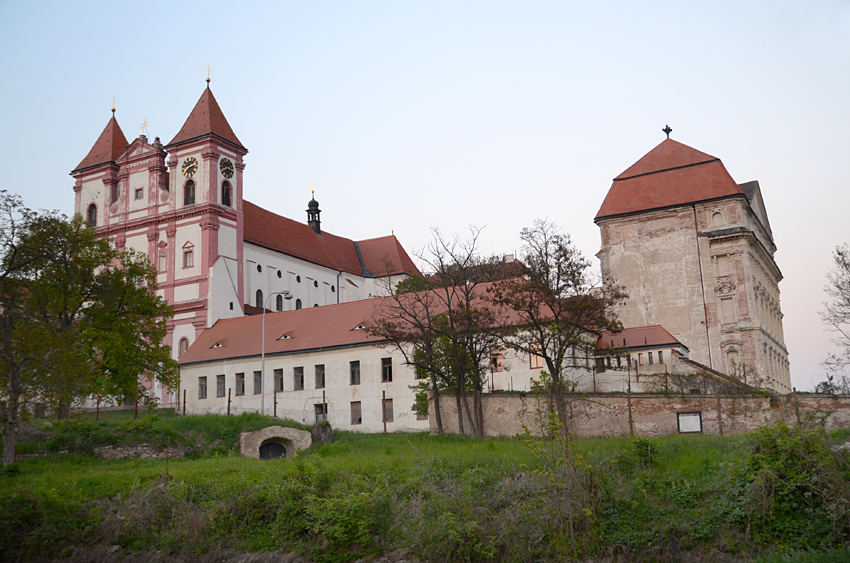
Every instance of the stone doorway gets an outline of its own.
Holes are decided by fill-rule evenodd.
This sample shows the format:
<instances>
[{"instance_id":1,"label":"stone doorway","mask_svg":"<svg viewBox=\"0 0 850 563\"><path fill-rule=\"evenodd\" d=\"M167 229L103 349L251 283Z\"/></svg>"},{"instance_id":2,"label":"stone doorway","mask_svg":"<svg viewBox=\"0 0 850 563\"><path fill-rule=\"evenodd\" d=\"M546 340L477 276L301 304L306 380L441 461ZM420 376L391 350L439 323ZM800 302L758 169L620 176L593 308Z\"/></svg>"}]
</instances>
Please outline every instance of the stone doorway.
<instances>
[{"instance_id":1,"label":"stone doorway","mask_svg":"<svg viewBox=\"0 0 850 563\"><path fill-rule=\"evenodd\" d=\"M309 448L313 444L310 432L279 426L270 426L257 431L242 433L240 437L240 451L242 455L259 459L273 459L281 457L291 458L299 451Z\"/></svg>"},{"instance_id":2,"label":"stone doorway","mask_svg":"<svg viewBox=\"0 0 850 563\"><path fill-rule=\"evenodd\" d=\"M286 447L281 443L271 440L273 441L268 441L262 444L259 449L260 459L263 460L269 460L281 457L286 457Z\"/></svg>"}]
</instances>

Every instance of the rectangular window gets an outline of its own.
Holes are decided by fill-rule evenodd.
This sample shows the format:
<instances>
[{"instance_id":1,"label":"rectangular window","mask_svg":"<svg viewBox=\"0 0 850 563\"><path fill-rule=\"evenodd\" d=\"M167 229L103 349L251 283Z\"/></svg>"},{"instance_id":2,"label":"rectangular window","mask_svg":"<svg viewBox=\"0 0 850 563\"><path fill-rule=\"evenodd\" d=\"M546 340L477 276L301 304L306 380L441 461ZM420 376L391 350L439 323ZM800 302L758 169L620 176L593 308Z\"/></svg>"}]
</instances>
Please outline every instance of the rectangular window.
<instances>
[{"instance_id":1,"label":"rectangular window","mask_svg":"<svg viewBox=\"0 0 850 563\"><path fill-rule=\"evenodd\" d=\"M616 361L617 364L617 368L621 368L622 366L622 361L621 363L622 358L619 356L617 356Z\"/></svg>"},{"instance_id":2,"label":"rectangular window","mask_svg":"<svg viewBox=\"0 0 850 563\"><path fill-rule=\"evenodd\" d=\"M642 353L639 353L638 356L638 365L643 365L643 357Z\"/></svg>"},{"instance_id":3,"label":"rectangular window","mask_svg":"<svg viewBox=\"0 0 850 563\"><path fill-rule=\"evenodd\" d=\"M362 423L361 404L360 400L355 402L351 402L351 425L358 425Z\"/></svg>"},{"instance_id":4,"label":"rectangular window","mask_svg":"<svg viewBox=\"0 0 850 563\"><path fill-rule=\"evenodd\" d=\"M315 365L315 387L318 389L325 387L325 367L322 363L321 365Z\"/></svg>"},{"instance_id":5,"label":"rectangular window","mask_svg":"<svg viewBox=\"0 0 850 563\"><path fill-rule=\"evenodd\" d=\"M293 367L293 374L294 390L304 390L304 370L303 366Z\"/></svg>"},{"instance_id":6,"label":"rectangular window","mask_svg":"<svg viewBox=\"0 0 850 563\"><path fill-rule=\"evenodd\" d=\"M325 409L325 404L314 404L315 410L315 423L319 423L323 422L327 420Z\"/></svg>"},{"instance_id":7,"label":"rectangular window","mask_svg":"<svg viewBox=\"0 0 850 563\"><path fill-rule=\"evenodd\" d=\"M224 397L226 393L226 388L225 375L217 375L217 397Z\"/></svg>"},{"instance_id":8,"label":"rectangular window","mask_svg":"<svg viewBox=\"0 0 850 563\"><path fill-rule=\"evenodd\" d=\"M278 392L282 392L284 388L283 381L283 369L275 369L273 373L274 373L274 391Z\"/></svg>"},{"instance_id":9,"label":"rectangular window","mask_svg":"<svg viewBox=\"0 0 850 563\"><path fill-rule=\"evenodd\" d=\"M663 351L658 351L658 360L659 364L663 364L664 362L663 355Z\"/></svg>"},{"instance_id":10,"label":"rectangular window","mask_svg":"<svg viewBox=\"0 0 850 563\"><path fill-rule=\"evenodd\" d=\"M198 399L207 399L207 376L202 376L204 377L199 377L198 386Z\"/></svg>"},{"instance_id":11,"label":"rectangular window","mask_svg":"<svg viewBox=\"0 0 850 563\"><path fill-rule=\"evenodd\" d=\"M597 357L599 358L596 358L596 372L599 373L604 373L606 370L605 363L605 359L601 357Z\"/></svg>"},{"instance_id":12,"label":"rectangular window","mask_svg":"<svg viewBox=\"0 0 850 563\"><path fill-rule=\"evenodd\" d=\"M167 261L166 252L164 251L160 251L159 256L159 260L158 264L159 268L159 272L166 272L167 266Z\"/></svg>"},{"instance_id":13,"label":"rectangular window","mask_svg":"<svg viewBox=\"0 0 850 563\"><path fill-rule=\"evenodd\" d=\"M392 358L382 358L381 362L382 364L382 382L392 382Z\"/></svg>"},{"instance_id":14,"label":"rectangular window","mask_svg":"<svg viewBox=\"0 0 850 563\"><path fill-rule=\"evenodd\" d=\"M236 381L236 386L235 384L236 389L235 394L238 396L245 394L245 373L235 373Z\"/></svg>"},{"instance_id":15,"label":"rectangular window","mask_svg":"<svg viewBox=\"0 0 850 563\"><path fill-rule=\"evenodd\" d=\"M383 399L383 414L385 422L393 422L393 399Z\"/></svg>"},{"instance_id":16,"label":"rectangular window","mask_svg":"<svg viewBox=\"0 0 850 563\"><path fill-rule=\"evenodd\" d=\"M490 350L490 356L491 372L501 372L503 369L503 357L502 348L495 347Z\"/></svg>"},{"instance_id":17,"label":"rectangular window","mask_svg":"<svg viewBox=\"0 0 850 563\"><path fill-rule=\"evenodd\" d=\"M654 353L650 352L648 354L648 361L649 365L653 365L654 363L653 358L653 354Z\"/></svg>"},{"instance_id":18,"label":"rectangular window","mask_svg":"<svg viewBox=\"0 0 850 563\"><path fill-rule=\"evenodd\" d=\"M529 354L530 368L533 369L544 369L544 361L541 355L534 354Z\"/></svg>"},{"instance_id":19,"label":"rectangular window","mask_svg":"<svg viewBox=\"0 0 850 563\"><path fill-rule=\"evenodd\" d=\"M138 200L143 198L143 189L136 189L135 192L135 199Z\"/></svg>"},{"instance_id":20,"label":"rectangular window","mask_svg":"<svg viewBox=\"0 0 850 563\"><path fill-rule=\"evenodd\" d=\"M350 361L350 385L360 385L360 361Z\"/></svg>"},{"instance_id":21,"label":"rectangular window","mask_svg":"<svg viewBox=\"0 0 850 563\"><path fill-rule=\"evenodd\" d=\"M193 268L193 250L188 250L184 251L183 258L183 268Z\"/></svg>"},{"instance_id":22,"label":"rectangular window","mask_svg":"<svg viewBox=\"0 0 850 563\"><path fill-rule=\"evenodd\" d=\"M260 394L262 391L262 371L254 371L254 394Z\"/></svg>"}]
</instances>

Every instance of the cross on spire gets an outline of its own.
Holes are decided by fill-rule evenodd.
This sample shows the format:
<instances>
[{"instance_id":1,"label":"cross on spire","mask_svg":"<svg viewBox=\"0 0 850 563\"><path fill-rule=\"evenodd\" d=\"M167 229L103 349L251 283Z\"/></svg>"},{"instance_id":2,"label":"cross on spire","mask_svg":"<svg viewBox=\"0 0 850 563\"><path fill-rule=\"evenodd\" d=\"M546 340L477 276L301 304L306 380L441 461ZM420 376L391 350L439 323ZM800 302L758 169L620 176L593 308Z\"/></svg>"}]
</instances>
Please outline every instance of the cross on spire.
<instances>
[{"instance_id":1,"label":"cross on spire","mask_svg":"<svg viewBox=\"0 0 850 563\"><path fill-rule=\"evenodd\" d=\"M211 82L210 75L213 69L209 65L205 71L206 76L207 75L206 81L208 85Z\"/></svg>"},{"instance_id":2,"label":"cross on spire","mask_svg":"<svg viewBox=\"0 0 850 563\"><path fill-rule=\"evenodd\" d=\"M666 133L667 137L668 140L669 138L669 136L673 129L667 125L665 125L665 128L661 130Z\"/></svg>"},{"instance_id":3,"label":"cross on spire","mask_svg":"<svg viewBox=\"0 0 850 563\"><path fill-rule=\"evenodd\" d=\"M315 188L314 190L315 183L311 183L311 193L313 196L314 197L315 192Z\"/></svg>"},{"instance_id":4,"label":"cross on spire","mask_svg":"<svg viewBox=\"0 0 850 563\"><path fill-rule=\"evenodd\" d=\"M115 103L116 105L117 99L114 95L111 100L112 105L112 109L111 110L113 113L114 114L116 110Z\"/></svg>"},{"instance_id":5,"label":"cross on spire","mask_svg":"<svg viewBox=\"0 0 850 563\"><path fill-rule=\"evenodd\" d=\"M147 128L149 124L149 123L146 116L145 119L141 126L140 125L141 135L145 135L146 133Z\"/></svg>"}]
</instances>

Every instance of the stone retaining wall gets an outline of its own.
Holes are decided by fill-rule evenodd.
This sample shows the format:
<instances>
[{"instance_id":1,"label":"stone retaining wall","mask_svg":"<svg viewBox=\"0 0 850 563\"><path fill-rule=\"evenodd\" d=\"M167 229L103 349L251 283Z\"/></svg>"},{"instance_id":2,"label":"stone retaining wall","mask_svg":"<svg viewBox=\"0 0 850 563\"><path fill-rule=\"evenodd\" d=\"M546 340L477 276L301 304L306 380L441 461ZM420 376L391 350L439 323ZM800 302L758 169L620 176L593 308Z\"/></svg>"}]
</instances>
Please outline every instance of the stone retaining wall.
<instances>
[{"instance_id":1,"label":"stone retaining wall","mask_svg":"<svg viewBox=\"0 0 850 563\"><path fill-rule=\"evenodd\" d=\"M94 449L96 454L103 459L110 460L125 458L152 459L181 458L185 456L188 448L181 446L170 446L162 448L146 443L141 444L112 446L99 446Z\"/></svg>"},{"instance_id":2,"label":"stone retaining wall","mask_svg":"<svg viewBox=\"0 0 850 563\"><path fill-rule=\"evenodd\" d=\"M624 435L630 434L630 424L637 436L655 436L679 432L679 413L698 413L702 423L702 432L712 434L735 434L748 432L780 420L790 425L807 420L825 419L825 427L829 430L850 426L850 396L837 397L820 395L765 397L713 396L699 395L677 396L649 395L633 395L630 402L626 395L598 394L571 397L573 434L584 437ZM535 395L523 393L482 394L484 429L485 436L513 436L523 433L525 424L535 434L541 434L540 414L546 412L545 403ZM459 433L456 402L453 396L440 396L443 428L447 433ZM429 396L429 418L431 433L437 432L433 398ZM469 420L464 418L465 431L469 434ZM473 402L470 396L470 409Z\"/></svg>"}]
</instances>

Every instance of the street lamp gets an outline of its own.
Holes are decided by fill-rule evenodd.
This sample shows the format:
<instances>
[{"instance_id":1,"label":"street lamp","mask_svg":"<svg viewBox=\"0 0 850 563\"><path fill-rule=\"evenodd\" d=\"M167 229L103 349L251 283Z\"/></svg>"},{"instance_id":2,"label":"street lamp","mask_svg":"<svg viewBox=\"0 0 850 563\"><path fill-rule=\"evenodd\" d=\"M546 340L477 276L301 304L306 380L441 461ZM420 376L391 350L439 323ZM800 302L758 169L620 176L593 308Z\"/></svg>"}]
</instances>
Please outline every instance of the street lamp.
<instances>
[{"instance_id":1,"label":"street lamp","mask_svg":"<svg viewBox=\"0 0 850 563\"><path fill-rule=\"evenodd\" d=\"M262 339L261 366L261 415L265 415L264 403L265 395L265 324L266 312L268 301L272 296L281 295L287 300L292 300L292 294L287 290L283 291L275 292L270 293L266 298L263 304Z\"/></svg>"}]
</instances>

